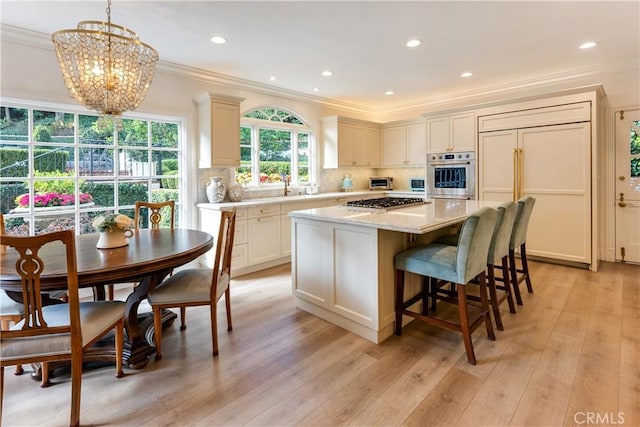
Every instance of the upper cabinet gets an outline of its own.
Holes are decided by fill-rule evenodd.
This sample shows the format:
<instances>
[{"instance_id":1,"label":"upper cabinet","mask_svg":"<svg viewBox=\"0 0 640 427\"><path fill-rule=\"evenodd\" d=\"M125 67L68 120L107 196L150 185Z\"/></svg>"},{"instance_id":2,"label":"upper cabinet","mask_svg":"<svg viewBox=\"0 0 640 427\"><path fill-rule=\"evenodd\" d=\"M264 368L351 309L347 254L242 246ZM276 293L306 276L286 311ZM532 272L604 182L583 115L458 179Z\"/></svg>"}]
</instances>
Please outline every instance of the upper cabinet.
<instances>
[{"instance_id":1,"label":"upper cabinet","mask_svg":"<svg viewBox=\"0 0 640 427\"><path fill-rule=\"evenodd\" d=\"M239 134L240 124L240 104L244 98L206 93L195 99L198 107L198 120L199 164L199 168L224 167L240 167L240 138Z\"/></svg>"},{"instance_id":2,"label":"upper cabinet","mask_svg":"<svg viewBox=\"0 0 640 427\"><path fill-rule=\"evenodd\" d=\"M383 126L382 151L382 167L411 166L425 166L427 149L426 134L426 124L424 120L402 124L392 124Z\"/></svg>"},{"instance_id":3,"label":"upper cabinet","mask_svg":"<svg viewBox=\"0 0 640 427\"><path fill-rule=\"evenodd\" d=\"M359 166L376 167L380 165L380 133L378 124L335 116L322 118L322 138L324 155L323 168L335 168L345 166Z\"/></svg>"},{"instance_id":4,"label":"upper cabinet","mask_svg":"<svg viewBox=\"0 0 640 427\"><path fill-rule=\"evenodd\" d=\"M437 153L457 151L475 151L475 142L476 138L475 125L475 112L464 113L426 119L428 151L430 153Z\"/></svg>"}]
</instances>

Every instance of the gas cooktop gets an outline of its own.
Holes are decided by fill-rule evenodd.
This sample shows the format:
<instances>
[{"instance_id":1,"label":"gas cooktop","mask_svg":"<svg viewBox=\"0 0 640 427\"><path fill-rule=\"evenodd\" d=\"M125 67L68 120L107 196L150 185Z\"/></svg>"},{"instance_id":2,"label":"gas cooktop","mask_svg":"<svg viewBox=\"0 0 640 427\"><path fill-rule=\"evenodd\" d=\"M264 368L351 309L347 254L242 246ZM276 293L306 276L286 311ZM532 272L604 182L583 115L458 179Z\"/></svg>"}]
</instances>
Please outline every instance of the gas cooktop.
<instances>
[{"instance_id":1,"label":"gas cooktop","mask_svg":"<svg viewBox=\"0 0 640 427\"><path fill-rule=\"evenodd\" d=\"M365 210L380 211L384 211L392 209L396 209L426 203L423 198L414 198L392 197L382 197L384 198L365 199L346 202L343 206L351 208L356 208Z\"/></svg>"}]
</instances>

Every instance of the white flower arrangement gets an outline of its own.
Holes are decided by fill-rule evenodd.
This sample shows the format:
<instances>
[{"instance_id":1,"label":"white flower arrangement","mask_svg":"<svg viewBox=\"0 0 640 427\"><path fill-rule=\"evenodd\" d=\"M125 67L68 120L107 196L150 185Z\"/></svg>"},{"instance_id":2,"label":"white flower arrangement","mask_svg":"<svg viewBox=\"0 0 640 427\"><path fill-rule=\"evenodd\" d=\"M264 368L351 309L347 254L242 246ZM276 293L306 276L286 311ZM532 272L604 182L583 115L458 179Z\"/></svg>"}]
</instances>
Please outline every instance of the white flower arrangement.
<instances>
[{"instance_id":1,"label":"white flower arrangement","mask_svg":"<svg viewBox=\"0 0 640 427\"><path fill-rule=\"evenodd\" d=\"M108 214L105 216L99 216L94 219L91 225L96 229L101 232L110 232L118 230L125 231L133 228L134 222L131 218L123 214Z\"/></svg>"}]
</instances>

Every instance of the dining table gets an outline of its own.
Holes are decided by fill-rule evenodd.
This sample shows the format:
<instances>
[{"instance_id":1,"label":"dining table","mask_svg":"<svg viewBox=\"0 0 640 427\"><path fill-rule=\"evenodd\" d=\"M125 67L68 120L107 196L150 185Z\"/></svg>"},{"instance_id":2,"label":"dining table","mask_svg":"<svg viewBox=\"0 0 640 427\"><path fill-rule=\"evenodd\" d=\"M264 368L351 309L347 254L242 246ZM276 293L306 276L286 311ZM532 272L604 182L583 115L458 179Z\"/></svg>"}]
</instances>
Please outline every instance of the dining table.
<instances>
[{"instance_id":1,"label":"dining table","mask_svg":"<svg viewBox=\"0 0 640 427\"><path fill-rule=\"evenodd\" d=\"M104 289L104 285L131 282L138 283L126 298L125 321L126 336L124 345L123 362L131 368L137 369L146 366L150 356L156 349L145 338L146 327L141 327L138 316L138 307L151 291L165 279L174 269L195 260L213 247L213 235L201 231L189 229L139 229L134 231L126 246L108 249L97 249L96 244L99 237L98 233L77 235L75 238L78 282L80 288ZM66 290L66 264L65 253L60 243L53 243L44 247L39 253L46 267L46 273L41 278L41 292ZM16 274L15 265L17 254L11 247L2 253L0 264L0 288L4 289L11 298L21 301L21 278ZM84 356L95 360L112 358L116 355L113 349L99 347L92 350L96 354ZM103 291L97 293L101 297L105 296Z\"/></svg>"}]
</instances>

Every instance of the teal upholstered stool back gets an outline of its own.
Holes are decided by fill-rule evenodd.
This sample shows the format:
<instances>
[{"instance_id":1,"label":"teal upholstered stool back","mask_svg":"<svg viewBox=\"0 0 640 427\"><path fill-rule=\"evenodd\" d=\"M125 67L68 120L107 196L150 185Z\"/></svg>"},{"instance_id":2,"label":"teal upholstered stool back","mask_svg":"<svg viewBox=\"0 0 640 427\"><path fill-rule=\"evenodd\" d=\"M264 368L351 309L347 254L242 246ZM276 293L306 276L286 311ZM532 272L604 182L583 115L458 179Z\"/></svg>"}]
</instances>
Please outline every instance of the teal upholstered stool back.
<instances>
[{"instance_id":1,"label":"teal upholstered stool back","mask_svg":"<svg viewBox=\"0 0 640 427\"><path fill-rule=\"evenodd\" d=\"M508 255L510 242L515 219L517 210L517 206L515 202L510 201L497 206L497 218L496 225L489 249L487 264L492 264L499 265L502 258Z\"/></svg>"},{"instance_id":2,"label":"teal upholstered stool back","mask_svg":"<svg viewBox=\"0 0 640 427\"><path fill-rule=\"evenodd\" d=\"M486 266L489 247L496 223L497 210L487 207L479 210L469 215L462 225L457 246L435 243L424 245L420 245L397 254L395 258L395 265L396 269L461 284L465 284L485 270Z\"/></svg>"},{"instance_id":3,"label":"teal upholstered stool back","mask_svg":"<svg viewBox=\"0 0 640 427\"><path fill-rule=\"evenodd\" d=\"M530 196L525 196L517 201L517 210L510 241L510 250L515 250L526 241L526 238L529 221L536 200Z\"/></svg>"},{"instance_id":4,"label":"teal upholstered stool back","mask_svg":"<svg viewBox=\"0 0 640 427\"><path fill-rule=\"evenodd\" d=\"M485 271L489 248L494 231L497 219L497 209L486 207L477 211L466 219L461 229L457 247L456 260L456 269L458 273L458 283L466 283L479 274Z\"/></svg>"}]
</instances>

